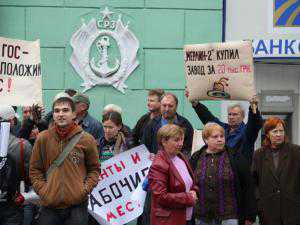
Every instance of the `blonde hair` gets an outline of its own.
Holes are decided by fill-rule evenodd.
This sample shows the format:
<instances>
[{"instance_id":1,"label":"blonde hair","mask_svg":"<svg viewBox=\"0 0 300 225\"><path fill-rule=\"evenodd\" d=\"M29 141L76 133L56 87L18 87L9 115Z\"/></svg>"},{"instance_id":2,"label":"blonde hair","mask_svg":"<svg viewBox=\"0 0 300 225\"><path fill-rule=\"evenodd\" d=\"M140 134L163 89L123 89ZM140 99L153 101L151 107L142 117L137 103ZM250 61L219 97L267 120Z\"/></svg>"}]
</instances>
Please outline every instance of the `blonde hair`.
<instances>
[{"instance_id":1,"label":"blonde hair","mask_svg":"<svg viewBox=\"0 0 300 225\"><path fill-rule=\"evenodd\" d=\"M207 123L204 127L202 132L202 136L203 140L205 140L209 138L214 130L218 130L219 131L224 135L225 132L223 126L222 128L219 124L212 122Z\"/></svg>"},{"instance_id":2,"label":"blonde hair","mask_svg":"<svg viewBox=\"0 0 300 225\"><path fill-rule=\"evenodd\" d=\"M162 140L167 140L172 137L181 136L179 135L184 135L185 133L184 129L177 125L173 124L167 124L159 129L157 135L157 139L158 145L162 146Z\"/></svg>"}]
</instances>

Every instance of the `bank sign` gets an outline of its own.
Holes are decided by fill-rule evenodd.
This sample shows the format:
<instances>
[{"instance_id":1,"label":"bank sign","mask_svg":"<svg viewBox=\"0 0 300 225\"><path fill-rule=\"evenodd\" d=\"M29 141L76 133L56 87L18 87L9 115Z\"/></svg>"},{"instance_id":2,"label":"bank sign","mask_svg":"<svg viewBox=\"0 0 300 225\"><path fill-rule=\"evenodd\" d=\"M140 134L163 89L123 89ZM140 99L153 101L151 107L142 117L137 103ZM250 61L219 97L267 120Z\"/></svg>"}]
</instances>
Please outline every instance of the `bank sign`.
<instances>
[{"instance_id":1,"label":"bank sign","mask_svg":"<svg viewBox=\"0 0 300 225\"><path fill-rule=\"evenodd\" d=\"M225 0L223 2L224 17L223 30L223 41L252 40L253 42L253 58L271 58L275 59L286 58L300 58L300 0L255 0L247 1Z\"/></svg>"},{"instance_id":2,"label":"bank sign","mask_svg":"<svg viewBox=\"0 0 300 225\"><path fill-rule=\"evenodd\" d=\"M300 58L300 40L278 39L264 39L266 40L260 39L262 40L253 40L253 54L254 58Z\"/></svg>"}]
</instances>

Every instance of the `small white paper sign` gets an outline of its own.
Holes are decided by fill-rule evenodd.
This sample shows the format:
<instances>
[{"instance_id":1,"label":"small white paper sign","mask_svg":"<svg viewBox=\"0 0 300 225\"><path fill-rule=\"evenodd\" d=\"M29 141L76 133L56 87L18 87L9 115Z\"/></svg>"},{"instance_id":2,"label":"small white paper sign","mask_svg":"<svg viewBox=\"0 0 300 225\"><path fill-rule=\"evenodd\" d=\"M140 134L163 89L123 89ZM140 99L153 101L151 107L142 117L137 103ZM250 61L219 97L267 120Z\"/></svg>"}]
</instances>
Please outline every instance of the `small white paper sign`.
<instances>
[{"instance_id":1,"label":"small white paper sign","mask_svg":"<svg viewBox=\"0 0 300 225\"><path fill-rule=\"evenodd\" d=\"M1 124L0 131L0 157L5 157L7 156L8 146L9 137L10 131L10 123L6 122L2 122Z\"/></svg>"},{"instance_id":2,"label":"small white paper sign","mask_svg":"<svg viewBox=\"0 0 300 225\"><path fill-rule=\"evenodd\" d=\"M35 204L37 204L38 203L40 199L39 197L34 190L30 190L32 191L26 192L21 193L23 196L25 200L25 202L29 202Z\"/></svg>"}]
</instances>

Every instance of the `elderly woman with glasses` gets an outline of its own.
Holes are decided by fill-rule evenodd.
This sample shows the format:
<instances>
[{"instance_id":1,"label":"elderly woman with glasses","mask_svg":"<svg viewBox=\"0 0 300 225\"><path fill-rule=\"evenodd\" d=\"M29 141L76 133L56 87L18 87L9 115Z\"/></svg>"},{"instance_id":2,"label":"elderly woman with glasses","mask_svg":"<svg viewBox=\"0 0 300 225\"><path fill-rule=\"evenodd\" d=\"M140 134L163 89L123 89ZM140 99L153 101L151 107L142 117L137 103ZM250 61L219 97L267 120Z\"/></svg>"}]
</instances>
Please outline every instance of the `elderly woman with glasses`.
<instances>
[{"instance_id":1,"label":"elderly woman with glasses","mask_svg":"<svg viewBox=\"0 0 300 225\"><path fill-rule=\"evenodd\" d=\"M148 175L149 183L152 196L151 203L151 213L150 217L151 225L186 225L191 223L193 211L193 206L195 205L197 198L197 187L195 186L193 172L188 162L185 157L181 152L184 140L184 130L179 126L172 124L167 124L159 129L157 137L160 148L153 162Z\"/></svg>"},{"instance_id":2,"label":"elderly woman with glasses","mask_svg":"<svg viewBox=\"0 0 300 225\"><path fill-rule=\"evenodd\" d=\"M257 189L258 206L260 218L260 223L264 225L300 225L300 146L291 144L287 142L286 129L284 121L281 119L276 117L272 117L267 119L263 127L265 134L265 136L262 147L255 152L254 156L252 169Z\"/></svg>"},{"instance_id":3,"label":"elderly woman with glasses","mask_svg":"<svg viewBox=\"0 0 300 225\"><path fill-rule=\"evenodd\" d=\"M195 210L196 225L236 225L240 224L247 225L251 224L255 221L256 215L256 208L253 183L250 170L250 166L240 152L234 149L229 149L225 144L224 129L216 123L207 123L202 132L203 139L206 145L192 156L191 162L195 172L196 182L198 186L200 195Z\"/></svg>"}]
</instances>

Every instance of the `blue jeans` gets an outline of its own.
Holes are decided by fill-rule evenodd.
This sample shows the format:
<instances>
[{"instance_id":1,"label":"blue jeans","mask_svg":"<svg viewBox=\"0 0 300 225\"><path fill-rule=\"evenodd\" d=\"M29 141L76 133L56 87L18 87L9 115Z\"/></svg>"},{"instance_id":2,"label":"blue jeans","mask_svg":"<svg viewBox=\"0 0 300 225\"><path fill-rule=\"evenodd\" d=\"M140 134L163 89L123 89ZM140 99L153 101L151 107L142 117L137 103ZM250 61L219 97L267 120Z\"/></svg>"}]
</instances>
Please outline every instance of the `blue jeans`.
<instances>
[{"instance_id":1,"label":"blue jeans","mask_svg":"<svg viewBox=\"0 0 300 225\"><path fill-rule=\"evenodd\" d=\"M34 207L36 207L32 204L31 203L24 205L23 210L24 212L23 225L31 225L31 224L33 220L34 212Z\"/></svg>"},{"instance_id":2,"label":"blue jeans","mask_svg":"<svg viewBox=\"0 0 300 225\"><path fill-rule=\"evenodd\" d=\"M88 223L88 217L87 202L84 202L84 203L64 209L59 209L44 207L41 208L39 219L39 225L87 225Z\"/></svg>"}]
</instances>

